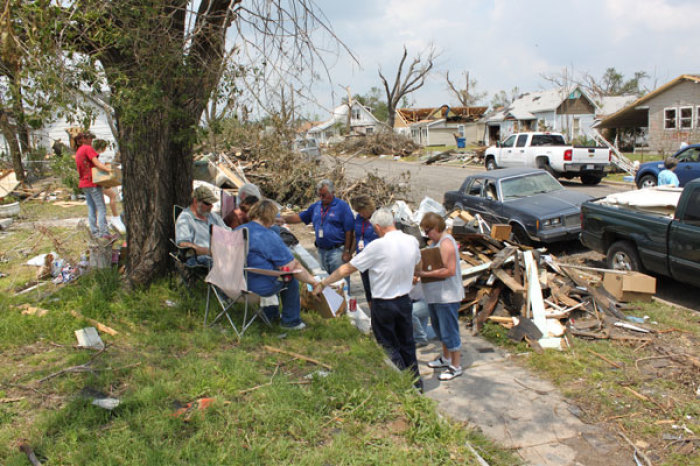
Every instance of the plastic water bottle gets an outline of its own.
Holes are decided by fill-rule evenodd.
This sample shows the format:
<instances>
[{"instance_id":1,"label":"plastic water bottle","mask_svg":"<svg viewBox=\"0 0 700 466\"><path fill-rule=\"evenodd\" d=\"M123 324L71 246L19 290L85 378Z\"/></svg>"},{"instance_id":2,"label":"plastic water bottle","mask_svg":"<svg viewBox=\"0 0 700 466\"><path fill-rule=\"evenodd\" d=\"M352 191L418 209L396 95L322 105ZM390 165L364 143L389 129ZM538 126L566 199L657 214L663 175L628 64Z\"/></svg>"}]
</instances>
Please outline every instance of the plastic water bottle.
<instances>
[{"instance_id":1,"label":"plastic water bottle","mask_svg":"<svg viewBox=\"0 0 700 466\"><path fill-rule=\"evenodd\" d=\"M349 288L347 280L343 279L343 293L347 300L349 296Z\"/></svg>"}]
</instances>

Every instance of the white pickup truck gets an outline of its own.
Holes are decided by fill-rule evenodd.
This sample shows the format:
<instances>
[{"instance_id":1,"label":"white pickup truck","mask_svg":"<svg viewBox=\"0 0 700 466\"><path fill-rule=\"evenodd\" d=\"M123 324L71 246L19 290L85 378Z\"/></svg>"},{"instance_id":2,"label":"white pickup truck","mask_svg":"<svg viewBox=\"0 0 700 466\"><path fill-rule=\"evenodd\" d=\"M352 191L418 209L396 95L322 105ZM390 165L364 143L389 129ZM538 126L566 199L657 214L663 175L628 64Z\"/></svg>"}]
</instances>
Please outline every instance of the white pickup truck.
<instances>
[{"instance_id":1,"label":"white pickup truck","mask_svg":"<svg viewBox=\"0 0 700 466\"><path fill-rule=\"evenodd\" d=\"M611 152L608 148L598 147L577 147L567 144L562 134L545 132L529 132L510 135L506 140L488 148L485 153L485 164L487 171L499 168L524 167L545 169L556 177L570 179L579 176L583 184L592 185L598 184L606 174L606 169L610 164Z\"/></svg>"}]
</instances>

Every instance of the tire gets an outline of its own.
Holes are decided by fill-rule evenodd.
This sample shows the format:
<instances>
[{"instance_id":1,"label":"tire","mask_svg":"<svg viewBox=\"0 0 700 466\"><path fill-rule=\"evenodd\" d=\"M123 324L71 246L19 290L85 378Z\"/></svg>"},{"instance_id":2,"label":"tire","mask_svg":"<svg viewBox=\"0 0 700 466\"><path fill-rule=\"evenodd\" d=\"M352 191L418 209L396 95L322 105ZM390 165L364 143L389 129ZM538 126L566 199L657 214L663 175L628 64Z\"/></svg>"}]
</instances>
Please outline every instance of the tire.
<instances>
[{"instance_id":1,"label":"tire","mask_svg":"<svg viewBox=\"0 0 700 466\"><path fill-rule=\"evenodd\" d=\"M485 166L486 170L490 171L493 170L498 169L498 167L493 156L488 156L485 162Z\"/></svg>"},{"instance_id":2,"label":"tire","mask_svg":"<svg viewBox=\"0 0 700 466\"><path fill-rule=\"evenodd\" d=\"M512 224L512 235L513 241L521 245L526 246L532 246L533 242L524 229L521 225L517 224Z\"/></svg>"},{"instance_id":3,"label":"tire","mask_svg":"<svg viewBox=\"0 0 700 466\"><path fill-rule=\"evenodd\" d=\"M647 174L643 176L642 176L639 181L637 185L638 188L640 189L657 186L657 178L655 175L651 174Z\"/></svg>"},{"instance_id":4,"label":"tire","mask_svg":"<svg viewBox=\"0 0 700 466\"><path fill-rule=\"evenodd\" d=\"M606 261L608 268L616 270L627 271L643 271L636 247L632 242L622 240L616 242L611 245L607 252Z\"/></svg>"},{"instance_id":5,"label":"tire","mask_svg":"<svg viewBox=\"0 0 700 466\"><path fill-rule=\"evenodd\" d=\"M587 174L583 174L585 175L581 175L580 180L581 178L581 183L585 185L596 185L600 183L602 179L601 177L593 175Z\"/></svg>"}]
</instances>

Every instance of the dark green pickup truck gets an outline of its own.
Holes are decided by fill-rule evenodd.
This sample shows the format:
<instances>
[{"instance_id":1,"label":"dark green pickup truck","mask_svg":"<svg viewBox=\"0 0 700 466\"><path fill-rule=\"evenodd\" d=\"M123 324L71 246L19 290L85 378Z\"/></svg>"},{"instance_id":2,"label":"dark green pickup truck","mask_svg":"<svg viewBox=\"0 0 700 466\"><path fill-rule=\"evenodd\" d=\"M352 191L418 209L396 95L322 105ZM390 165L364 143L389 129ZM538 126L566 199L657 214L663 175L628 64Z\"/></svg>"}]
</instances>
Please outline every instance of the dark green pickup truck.
<instances>
[{"instance_id":1,"label":"dark green pickup truck","mask_svg":"<svg viewBox=\"0 0 700 466\"><path fill-rule=\"evenodd\" d=\"M668 276L685 283L700 286L700 178L688 183L681 194L673 216L637 210L621 205L606 205L599 200L588 201L582 205L582 230L580 237L582 245L607 255L607 264L610 269L631 270Z\"/></svg>"}]
</instances>

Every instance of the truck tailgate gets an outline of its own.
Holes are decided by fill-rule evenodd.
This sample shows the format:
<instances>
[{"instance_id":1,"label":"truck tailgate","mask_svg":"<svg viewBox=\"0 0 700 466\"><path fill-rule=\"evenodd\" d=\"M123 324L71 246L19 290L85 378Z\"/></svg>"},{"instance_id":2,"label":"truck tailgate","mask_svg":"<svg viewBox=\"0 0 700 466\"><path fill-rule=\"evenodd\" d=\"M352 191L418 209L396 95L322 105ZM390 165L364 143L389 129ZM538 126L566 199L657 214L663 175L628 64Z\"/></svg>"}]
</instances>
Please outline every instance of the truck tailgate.
<instances>
[{"instance_id":1,"label":"truck tailgate","mask_svg":"<svg viewBox=\"0 0 700 466\"><path fill-rule=\"evenodd\" d=\"M572 162L579 164L590 164L597 165L609 163L609 149L605 148L596 148L574 147L572 157Z\"/></svg>"}]
</instances>

